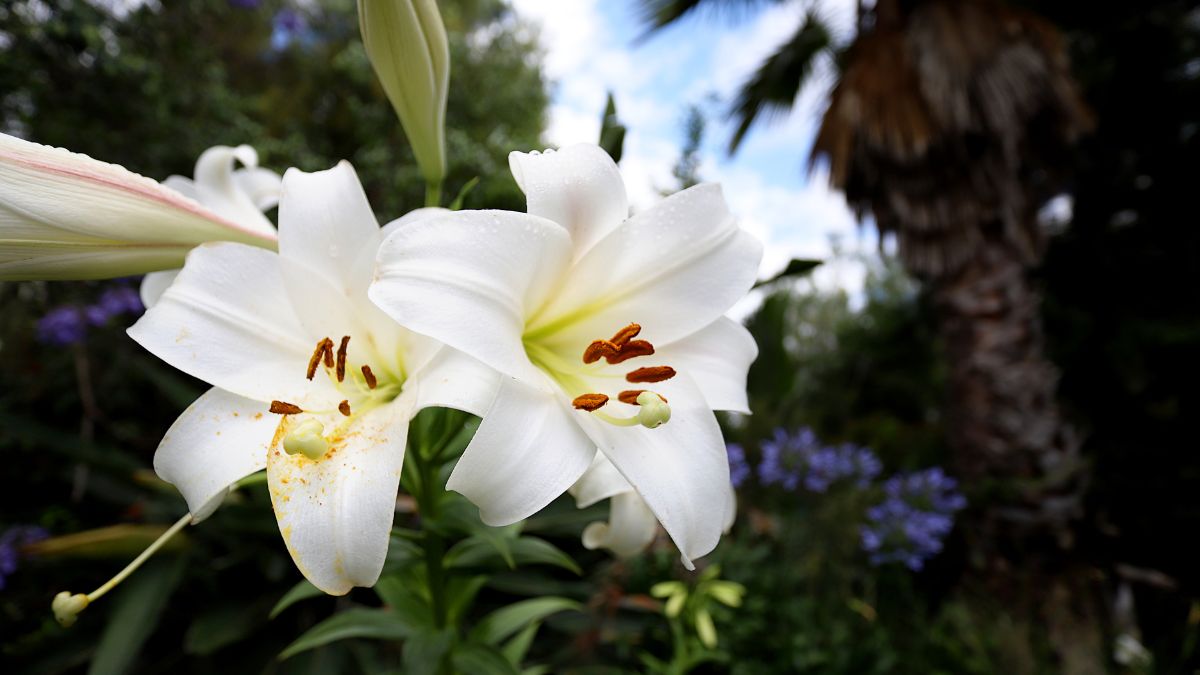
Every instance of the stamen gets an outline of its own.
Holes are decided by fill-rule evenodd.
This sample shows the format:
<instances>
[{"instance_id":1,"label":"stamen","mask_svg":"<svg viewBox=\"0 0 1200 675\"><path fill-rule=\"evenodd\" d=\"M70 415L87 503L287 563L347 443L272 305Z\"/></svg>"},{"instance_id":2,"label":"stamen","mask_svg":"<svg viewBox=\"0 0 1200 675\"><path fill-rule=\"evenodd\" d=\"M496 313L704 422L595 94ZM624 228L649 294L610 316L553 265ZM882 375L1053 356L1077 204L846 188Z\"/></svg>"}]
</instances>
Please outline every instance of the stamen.
<instances>
[{"instance_id":1,"label":"stamen","mask_svg":"<svg viewBox=\"0 0 1200 675\"><path fill-rule=\"evenodd\" d=\"M324 340L323 358L325 367L330 368L334 367L333 343L330 338L326 337Z\"/></svg>"},{"instance_id":2,"label":"stamen","mask_svg":"<svg viewBox=\"0 0 1200 675\"><path fill-rule=\"evenodd\" d=\"M609 341L619 348L626 344L630 340L637 336L641 330L641 325L632 323L619 331Z\"/></svg>"},{"instance_id":3,"label":"stamen","mask_svg":"<svg viewBox=\"0 0 1200 675\"><path fill-rule=\"evenodd\" d=\"M57 621L64 627L68 627L75 623L78 614L128 577L170 539L192 521L192 516L189 512L167 530L122 570L115 576L90 594L72 594L67 591L59 592L52 601L52 610Z\"/></svg>"},{"instance_id":4,"label":"stamen","mask_svg":"<svg viewBox=\"0 0 1200 675\"><path fill-rule=\"evenodd\" d=\"M348 400L344 400L339 403L338 408L339 412L347 417L351 416L351 409Z\"/></svg>"},{"instance_id":5,"label":"stamen","mask_svg":"<svg viewBox=\"0 0 1200 675\"><path fill-rule=\"evenodd\" d=\"M574 408L591 412L597 410L606 404L609 399L607 395L596 393L588 393L576 397L573 401Z\"/></svg>"},{"instance_id":6,"label":"stamen","mask_svg":"<svg viewBox=\"0 0 1200 675\"><path fill-rule=\"evenodd\" d=\"M627 374L625 378L629 383L652 383L664 381L670 379L675 376L676 372L671 366L653 366L636 369Z\"/></svg>"},{"instance_id":7,"label":"stamen","mask_svg":"<svg viewBox=\"0 0 1200 675\"><path fill-rule=\"evenodd\" d=\"M619 351L619 347L606 340L595 340L585 350L582 357L584 363L589 364L597 362L598 360L616 355Z\"/></svg>"},{"instance_id":8,"label":"stamen","mask_svg":"<svg viewBox=\"0 0 1200 675\"><path fill-rule=\"evenodd\" d=\"M272 413L284 415L292 415L302 413L303 411L300 407L293 404L277 400L273 400L270 405L269 411Z\"/></svg>"},{"instance_id":9,"label":"stamen","mask_svg":"<svg viewBox=\"0 0 1200 675\"><path fill-rule=\"evenodd\" d=\"M618 364L630 359L642 356L654 355L655 350L652 344L645 340L633 340L622 345L618 350L616 354L606 355L606 359L609 364Z\"/></svg>"},{"instance_id":10,"label":"stamen","mask_svg":"<svg viewBox=\"0 0 1200 675\"><path fill-rule=\"evenodd\" d=\"M637 400L639 396L648 390L626 390L619 393L618 398L621 402L633 405L640 405ZM666 398L659 395L663 402L667 402Z\"/></svg>"},{"instance_id":11,"label":"stamen","mask_svg":"<svg viewBox=\"0 0 1200 675\"><path fill-rule=\"evenodd\" d=\"M350 340L350 336L342 336L337 353L336 374L336 378L339 383L344 381L345 373L347 352L348 344Z\"/></svg>"},{"instance_id":12,"label":"stamen","mask_svg":"<svg viewBox=\"0 0 1200 675\"><path fill-rule=\"evenodd\" d=\"M314 377L317 369L321 361L327 350L331 349L333 343L327 336L317 343L316 348L308 364L306 378L311 381Z\"/></svg>"},{"instance_id":13,"label":"stamen","mask_svg":"<svg viewBox=\"0 0 1200 675\"><path fill-rule=\"evenodd\" d=\"M363 365L361 368L362 373L369 389L375 389L377 385L377 379L368 365Z\"/></svg>"}]
</instances>

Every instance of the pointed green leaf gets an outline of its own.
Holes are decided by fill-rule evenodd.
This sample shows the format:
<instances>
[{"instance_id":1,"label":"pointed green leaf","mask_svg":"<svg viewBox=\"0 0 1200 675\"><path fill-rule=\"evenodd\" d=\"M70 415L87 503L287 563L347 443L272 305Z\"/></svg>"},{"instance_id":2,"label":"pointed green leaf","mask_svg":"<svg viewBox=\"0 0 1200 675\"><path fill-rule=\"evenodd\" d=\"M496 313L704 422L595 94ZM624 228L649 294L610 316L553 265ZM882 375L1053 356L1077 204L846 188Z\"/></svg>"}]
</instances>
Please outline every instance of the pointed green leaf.
<instances>
[{"instance_id":1,"label":"pointed green leaf","mask_svg":"<svg viewBox=\"0 0 1200 675\"><path fill-rule=\"evenodd\" d=\"M290 589L277 603L270 612L268 618L273 619L293 604L308 598L324 595L323 591L318 589L306 580L302 580Z\"/></svg>"},{"instance_id":2,"label":"pointed green leaf","mask_svg":"<svg viewBox=\"0 0 1200 675\"><path fill-rule=\"evenodd\" d=\"M476 643L468 643L455 648L451 656L452 662L457 672L482 675L520 675L515 666L499 651L492 647Z\"/></svg>"},{"instance_id":3,"label":"pointed green leaf","mask_svg":"<svg viewBox=\"0 0 1200 675\"><path fill-rule=\"evenodd\" d=\"M389 640L398 640L413 634L414 628L393 612L380 609L356 608L335 615L315 626L302 635L280 653L277 659L284 660L296 654L336 641L351 638L369 638Z\"/></svg>"},{"instance_id":4,"label":"pointed green leaf","mask_svg":"<svg viewBox=\"0 0 1200 675\"><path fill-rule=\"evenodd\" d=\"M119 589L112 600L112 610L88 670L88 675L119 675L129 672L142 646L158 624L158 618L182 577L184 566L184 558L153 560L128 579Z\"/></svg>"},{"instance_id":5,"label":"pointed green leaf","mask_svg":"<svg viewBox=\"0 0 1200 675\"><path fill-rule=\"evenodd\" d=\"M543 597L518 602L494 611L482 620L471 632L472 638L476 641L494 645L520 630L529 623L534 622L561 611L578 611L582 606L577 602L566 598L556 597Z\"/></svg>"},{"instance_id":6,"label":"pointed green leaf","mask_svg":"<svg viewBox=\"0 0 1200 675\"><path fill-rule=\"evenodd\" d=\"M541 623L536 621L529 624L503 646L501 650L505 657L514 665L519 666L524 659L540 627Z\"/></svg>"}]
</instances>

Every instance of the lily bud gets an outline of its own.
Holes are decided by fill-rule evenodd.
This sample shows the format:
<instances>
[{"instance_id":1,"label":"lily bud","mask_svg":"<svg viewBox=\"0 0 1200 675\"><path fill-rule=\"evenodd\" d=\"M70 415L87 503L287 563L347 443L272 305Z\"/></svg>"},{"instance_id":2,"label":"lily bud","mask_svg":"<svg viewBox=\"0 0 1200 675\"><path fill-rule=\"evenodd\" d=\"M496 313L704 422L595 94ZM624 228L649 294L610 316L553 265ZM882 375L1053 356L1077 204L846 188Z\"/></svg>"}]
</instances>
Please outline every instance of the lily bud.
<instances>
[{"instance_id":1,"label":"lily bud","mask_svg":"<svg viewBox=\"0 0 1200 675\"><path fill-rule=\"evenodd\" d=\"M180 267L187 252L200 243L215 241L233 241L273 249L277 246L274 234L237 224L177 192L126 169L82 155L0 134L0 280L43 279L89 279L118 277Z\"/></svg>"},{"instance_id":2,"label":"lily bud","mask_svg":"<svg viewBox=\"0 0 1200 675\"><path fill-rule=\"evenodd\" d=\"M359 19L362 38L370 62L403 126L423 175L429 185L439 185L446 174L445 147L445 119L449 73L449 53L446 32L435 0L358 0Z\"/></svg>"}]
</instances>

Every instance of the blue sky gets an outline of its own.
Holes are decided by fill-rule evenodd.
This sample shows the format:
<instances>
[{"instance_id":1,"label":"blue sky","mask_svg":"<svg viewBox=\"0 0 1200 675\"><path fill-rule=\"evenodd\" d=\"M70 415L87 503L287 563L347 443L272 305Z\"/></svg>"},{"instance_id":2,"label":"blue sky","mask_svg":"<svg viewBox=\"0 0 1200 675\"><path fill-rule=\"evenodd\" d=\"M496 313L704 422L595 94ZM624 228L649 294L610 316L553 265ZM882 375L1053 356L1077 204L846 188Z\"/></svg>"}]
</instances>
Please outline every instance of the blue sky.
<instances>
[{"instance_id":1,"label":"blue sky","mask_svg":"<svg viewBox=\"0 0 1200 675\"><path fill-rule=\"evenodd\" d=\"M869 230L860 231L840 195L827 189L823 176L809 177L805 162L823 106L830 78L828 64L819 70L818 84L802 94L793 115L754 127L737 155L729 157L724 150L732 129L723 114L739 85L775 47L790 36L802 18L805 2L768 4L738 17L693 16L640 42L643 30L635 0L512 0L521 16L539 29L546 56L546 69L555 86L548 142L555 146L595 141L607 90L615 92L619 115L629 128L621 167L634 209L643 209L658 198L656 187L668 188L673 182L670 173L682 143L682 122L686 106L715 94L721 103L706 105L711 119L703 153L702 178L722 182L729 203L744 225L766 243L762 274L769 274L795 256L828 258L833 237L839 238L843 250L874 251L875 239ZM816 282L857 290L862 278L861 266L845 262L821 269ZM854 0L825 0L819 6L842 35L848 35L853 25Z\"/></svg>"}]
</instances>

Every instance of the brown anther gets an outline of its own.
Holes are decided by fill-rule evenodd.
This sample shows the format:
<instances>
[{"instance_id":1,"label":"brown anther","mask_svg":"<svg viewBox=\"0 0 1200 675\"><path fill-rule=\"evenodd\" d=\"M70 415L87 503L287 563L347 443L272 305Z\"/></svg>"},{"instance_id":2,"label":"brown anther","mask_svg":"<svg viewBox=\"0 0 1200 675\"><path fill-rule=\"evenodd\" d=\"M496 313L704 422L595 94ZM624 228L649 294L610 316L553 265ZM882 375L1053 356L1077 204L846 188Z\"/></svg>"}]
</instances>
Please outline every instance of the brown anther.
<instances>
[{"instance_id":1,"label":"brown anther","mask_svg":"<svg viewBox=\"0 0 1200 675\"><path fill-rule=\"evenodd\" d=\"M633 405L640 405L637 401L638 396L648 390L626 390L619 393L618 398L621 402ZM656 394L664 403L668 402L666 398L656 393Z\"/></svg>"},{"instance_id":2,"label":"brown anther","mask_svg":"<svg viewBox=\"0 0 1200 675\"><path fill-rule=\"evenodd\" d=\"M628 382L635 383L652 383L664 381L670 379L675 376L676 372L671 366L653 366L636 369L627 374L625 378Z\"/></svg>"},{"instance_id":3,"label":"brown anther","mask_svg":"<svg viewBox=\"0 0 1200 675\"><path fill-rule=\"evenodd\" d=\"M609 341L619 348L624 345L639 334L641 330L641 325L632 323L627 326L616 333Z\"/></svg>"},{"instance_id":4,"label":"brown anther","mask_svg":"<svg viewBox=\"0 0 1200 675\"><path fill-rule=\"evenodd\" d=\"M375 389L377 385L377 379L368 365L364 365L360 368L369 389Z\"/></svg>"},{"instance_id":5,"label":"brown anther","mask_svg":"<svg viewBox=\"0 0 1200 675\"><path fill-rule=\"evenodd\" d=\"M645 340L633 340L626 343L619 348L616 354L606 355L606 359L609 364L618 364L630 359L642 356L646 356L654 354L655 350L652 344Z\"/></svg>"},{"instance_id":6,"label":"brown anther","mask_svg":"<svg viewBox=\"0 0 1200 675\"><path fill-rule=\"evenodd\" d=\"M306 373L306 379L312 380L321 361L323 356L332 346L332 342L327 336L317 343L316 347L309 361Z\"/></svg>"},{"instance_id":7,"label":"brown anther","mask_svg":"<svg viewBox=\"0 0 1200 675\"><path fill-rule=\"evenodd\" d=\"M595 393L588 393L576 397L573 401L574 408L591 412L597 410L607 403L609 399L607 395Z\"/></svg>"},{"instance_id":8,"label":"brown anther","mask_svg":"<svg viewBox=\"0 0 1200 675\"><path fill-rule=\"evenodd\" d=\"M299 414L303 412L303 411L300 407L293 404L277 400L273 400L270 405L269 411L272 413L284 415Z\"/></svg>"},{"instance_id":9,"label":"brown anther","mask_svg":"<svg viewBox=\"0 0 1200 675\"><path fill-rule=\"evenodd\" d=\"M350 340L350 336L342 336L337 352L336 373L336 378L339 383L344 381L345 373L348 344Z\"/></svg>"},{"instance_id":10,"label":"brown anther","mask_svg":"<svg viewBox=\"0 0 1200 675\"><path fill-rule=\"evenodd\" d=\"M339 403L338 408L339 412L347 417L351 416L351 409L348 400L344 400Z\"/></svg>"},{"instance_id":11,"label":"brown anther","mask_svg":"<svg viewBox=\"0 0 1200 675\"><path fill-rule=\"evenodd\" d=\"M585 350L582 357L584 363L590 364L596 362L601 359L617 354L619 350L617 346L606 340L595 340Z\"/></svg>"},{"instance_id":12,"label":"brown anther","mask_svg":"<svg viewBox=\"0 0 1200 675\"><path fill-rule=\"evenodd\" d=\"M325 367L330 368L334 367L333 341L327 337L323 341L323 358Z\"/></svg>"}]
</instances>

